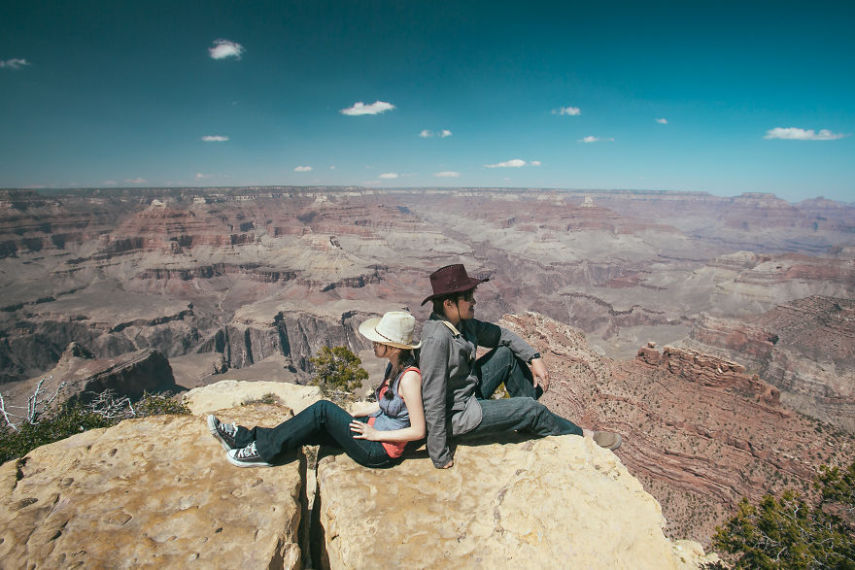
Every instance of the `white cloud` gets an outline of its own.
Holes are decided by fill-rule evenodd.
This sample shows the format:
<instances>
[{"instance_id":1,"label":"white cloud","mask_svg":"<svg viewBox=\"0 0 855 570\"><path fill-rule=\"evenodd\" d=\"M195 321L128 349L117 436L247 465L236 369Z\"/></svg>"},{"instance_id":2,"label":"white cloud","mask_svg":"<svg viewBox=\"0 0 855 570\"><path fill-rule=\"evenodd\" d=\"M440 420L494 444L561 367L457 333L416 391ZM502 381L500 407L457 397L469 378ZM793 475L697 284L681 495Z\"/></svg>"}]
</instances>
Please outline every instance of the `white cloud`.
<instances>
[{"instance_id":1,"label":"white cloud","mask_svg":"<svg viewBox=\"0 0 855 570\"><path fill-rule=\"evenodd\" d=\"M335 170L336 168L336 166L334 165L332 165L328 168L331 170Z\"/></svg>"},{"instance_id":2,"label":"white cloud","mask_svg":"<svg viewBox=\"0 0 855 570\"><path fill-rule=\"evenodd\" d=\"M105 180L102 184L105 186L115 186L118 184L117 181L113 180Z\"/></svg>"},{"instance_id":3,"label":"white cloud","mask_svg":"<svg viewBox=\"0 0 855 570\"><path fill-rule=\"evenodd\" d=\"M807 130L793 127L785 128L778 127L768 130L764 138L769 139L804 140L834 140L846 137L848 135L837 133L833 133L827 129L821 129L818 133L811 129Z\"/></svg>"},{"instance_id":4,"label":"white cloud","mask_svg":"<svg viewBox=\"0 0 855 570\"><path fill-rule=\"evenodd\" d=\"M208 49L211 58L218 60L230 58L240 59L245 49L241 44L225 39L218 39L214 41L214 45Z\"/></svg>"},{"instance_id":5,"label":"white cloud","mask_svg":"<svg viewBox=\"0 0 855 570\"><path fill-rule=\"evenodd\" d=\"M138 178L125 179L124 183L135 184L144 184L147 182L145 178L140 177L136 177Z\"/></svg>"},{"instance_id":6,"label":"white cloud","mask_svg":"<svg viewBox=\"0 0 855 570\"><path fill-rule=\"evenodd\" d=\"M340 110L340 113L350 116L369 115L375 115L397 108L388 102L378 101L366 106L363 102L357 102L351 107Z\"/></svg>"},{"instance_id":7,"label":"white cloud","mask_svg":"<svg viewBox=\"0 0 855 570\"><path fill-rule=\"evenodd\" d=\"M6 68L16 70L22 67L31 65L26 59L15 58L7 60L0 60L0 69Z\"/></svg>"},{"instance_id":8,"label":"white cloud","mask_svg":"<svg viewBox=\"0 0 855 570\"><path fill-rule=\"evenodd\" d=\"M305 166L301 165L294 168L294 172L308 172L312 171L312 167L310 166Z\"/></svg>"},{"instance_id":9,"label":"white cloud","mask_svg":"<svg viewBox=\"0 0 855 570\"><path fill-rule=\"evenodd\" d=\"M430 138L434 136L439 136L437 137L444 138L449 137L453 135L452 131L448 129L443 129L436 133L430 130L426 129L420 132L419 135L422 138Z\"/></svg>"},{"instance_id":10,"label":"white cloud","mask_svg":"<svg viewBox=\"0 0 855 570\"><path fill-rule=\"evenodd\" d=\"M541 165L541 161L531 161L530 160L529 165L534 166L539 166Z\"/></svg>"},{"instance_id":11,"label":"white cloud","mask_svg":"<svg viewBox=\"0 0 855 570\"><path fill-rule=\"evenodd\" d=\"M668 124L668 120L665 118L658 118L654 120L660 124L664 124L662 125Z\"/></svg>"},{"instance_id":12,"label":"white cloud","mask_svg":"<svg viewBox=\"0 0 855 570\"><path fill-rule=\"evenodd\" d=\"M519 168L527 165L526 161L519 159L513 159L507 161L501 162L494 164L487 164L483 167L490 168Z\"/></svg>"},{"instance_id":13,"label":"white cloud","mask_svg":"<svg viewBox=\"0 0 855 570\"><path fill-rule=\"evenodd\" d=\"M553 109L552 114L573 116L577 116L581 115L581 109L578 107L569 106L567 107L562 107L558 109Z\"/></svg>"},{"instance_id":14,"label":"white cloud","mask_svg":"<svg viewBox=\"0 0 855 570\"><path fill-rule=\"evenodd\" d=\"M396 173L391 172L393 173L383 173L379 175L380 180L381 179L396 179L400 176Z\"/></svg>"},{"instance_id":15,"label":"white cloud","mask_svg":"<svg viewBox=\"0 0 855 570\"><path fill-rule=\"evenodd\" d=\"M455 171L443 171L435 173L434 172L434 176L440 178L456 178L460 177L460 173Z\"/></svg>"},{"instance_id":16,"label":"white cloud","mask_svg":"<svg viewBox=\"0 0 855 570\"><path fill-rule=\"evenodd\" d=\"M225 142L229 140L229 136L215 135L208 135L201 137L201 140L205 142Z\"/></svg>"},{"instance_id":17,"label":"white cloud","mask_svg":"<svg viewBox=\"0 0 855 570\"><path fill-rule=\"evenodd\" d=\"M209 174L205 174L201 172L197 172L195 175L195 180L200 180L207 179L212 177L213 176Z\"/></svg>"},{"instance_id":18,"label":"white cloud","mask_svg":"<svg viewBox=\"0 0 855 570\"><path fill-rule=\"evenodd\" d=\"M579 142L587 143L604 142L614 142L614 138L603 138L592 136L587 136L579 140Z\"/></svg>"}]
</instances>

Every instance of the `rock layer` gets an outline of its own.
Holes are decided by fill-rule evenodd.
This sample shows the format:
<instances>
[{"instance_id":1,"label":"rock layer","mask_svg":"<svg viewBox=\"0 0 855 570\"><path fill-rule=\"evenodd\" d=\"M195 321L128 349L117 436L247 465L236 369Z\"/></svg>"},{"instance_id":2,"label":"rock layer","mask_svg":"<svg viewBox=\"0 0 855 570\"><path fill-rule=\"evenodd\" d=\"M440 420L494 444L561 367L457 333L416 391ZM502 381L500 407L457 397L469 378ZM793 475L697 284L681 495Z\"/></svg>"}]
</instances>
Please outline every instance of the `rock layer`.
<instances>
[{"instance_id":1,"label":"rock layer","mask_svg":"<svg viewBox=\"0 0 855 570\"><path fill-rule=\"evenodd\" d=\"M635 360L617 361L595 354L581 332L535 313L505 317L505 324L522 335L542 353L552 379L550 389L541 399L550 409L586 428L618 431L625 441L616 452L629 469L659 501L668 522L666 533L673 537L687 537L707 544L716 525L723 523L733 512L740 498L759 499L763 494L793 488L808 494L819 465L849 465L855 458L855 437L802 415L778 400L777 390L736 363L717 357L674 348L643 348Z\"/></svg>"},{"instance_id":2,"label":"rock layer","mask_svg":"<svg viewBox=\"0 0 855 570\"><path fill-rule=\"evenodd\" d=\"M722 354L745 363L749 370L780 390L782 399L799 412L832 424L851 433L855 433L855 300L821 296L812 296L782 304L767 312L738 321L707 316L694 326L685 345L707 352Z\"/></svg>"}]
</instances>

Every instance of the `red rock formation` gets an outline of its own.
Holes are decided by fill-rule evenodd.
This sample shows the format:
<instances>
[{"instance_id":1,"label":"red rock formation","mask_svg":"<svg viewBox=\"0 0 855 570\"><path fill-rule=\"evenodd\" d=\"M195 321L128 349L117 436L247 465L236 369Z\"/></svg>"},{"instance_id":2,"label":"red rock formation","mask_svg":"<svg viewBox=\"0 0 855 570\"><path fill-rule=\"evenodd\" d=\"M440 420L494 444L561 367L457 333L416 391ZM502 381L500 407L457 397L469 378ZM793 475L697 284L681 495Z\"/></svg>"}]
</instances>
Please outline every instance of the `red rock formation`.
<instances>
[{"instance_id":1,"label":"red rock formation","mask_svg":"<svg viewBox=\"0 0 855 570\"><path fill-rule=\"evenodd\" d=\"M726 520L742 496L754 498L792 486L808 493L816 468L821 464L848 465L855 457L855 437L795 412L779 401L776 389L746 372L740 364L695 351L666 347L661 352L649 346L639 349L637 359L618 362L593 353L581 332L534 313L505 318L507 325L524 336L543 354L553 383L541 400L553 410L587 428L616 430L625 440L616 453L662 505L671 536L686 536L707 543L715 526Z\"/></svg>"},{"instance_id":2,"label":"red rock formation","mask_svg":"<svg viewBox=\"0 0 855 570\"><path fill-rule=\"evenodd\" d=\"M693 328L686 345L704 350L719 352L745 363L749 370L780 390L785 401L796 410L855 433L855 300L818 296L811 296L781 305L766 313L739 321L706 317Z\"/></svg>"}]
</instances>

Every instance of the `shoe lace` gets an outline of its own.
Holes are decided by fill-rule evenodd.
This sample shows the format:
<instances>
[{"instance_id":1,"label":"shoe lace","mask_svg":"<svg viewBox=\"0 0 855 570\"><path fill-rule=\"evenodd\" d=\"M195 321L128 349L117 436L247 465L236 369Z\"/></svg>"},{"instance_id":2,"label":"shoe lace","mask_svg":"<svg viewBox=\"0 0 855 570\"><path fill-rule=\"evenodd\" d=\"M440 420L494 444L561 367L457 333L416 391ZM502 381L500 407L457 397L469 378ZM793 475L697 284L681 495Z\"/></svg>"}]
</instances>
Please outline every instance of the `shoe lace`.
<instances>
[{"instance_id":1,"label":"shoe lace","mask_svg":"<svg viewBox=\"0 0 855 570\"><path fill-rule=\"evenodd\" d=\"M257 457L259 456L257 452L256 446L255 442L253 442L246 447L238 449L235 455L237 459L245 459Z\"/></svg>"},{"instance_id":2,"label":"shoe lace","mask_svg":"<svg viewBox=\"0 0 855 570\"><path fill-rule=\"evenodd\" d=\"M221 422L218 426L219 431L224 434L230 437L234 438L237 432L237 425L234 423L225 424Z\"/></svg>"}]
</instances>

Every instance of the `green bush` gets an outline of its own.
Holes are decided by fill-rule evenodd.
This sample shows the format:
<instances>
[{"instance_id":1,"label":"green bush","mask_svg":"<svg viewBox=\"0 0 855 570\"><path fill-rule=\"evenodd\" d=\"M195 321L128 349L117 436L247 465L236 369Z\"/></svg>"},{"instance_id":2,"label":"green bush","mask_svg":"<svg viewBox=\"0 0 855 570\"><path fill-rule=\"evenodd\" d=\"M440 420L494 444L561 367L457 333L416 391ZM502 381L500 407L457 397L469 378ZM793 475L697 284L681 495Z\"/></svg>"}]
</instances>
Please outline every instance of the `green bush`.
<instances>
[{"instance_id":1,"label":"green bush","mask_svg":"<svg viewBox=\"0 0 855 570\"><path fill-rule=\"evenodd\" d=\"M43 417L34 424L24 423L17 432L7 425L0 428L0 463L25 455L30 451L40 446L60 440L75 434L92 429L114 425L118 420L105 418L91 411L84 409L82 405L76 404L63 407L58 413Z\"/></svg>"},{"instance_id":2,"label":"green bush","mask_svg":"<svg viewBox=\"0 0 855 570\"><path fill-rule=\"evenodd\" d=\"M173 399L169 393L153 394L145 393L141 399L133 406L134 410L133 415L128 417L145 417L157 415L189 415L191 412L185 403L177 400Z\"/></svg>"},{"instance_id":3,"label":"green bush","mask_svg":"<svg viewBox=\"0 0 855 570\"><path fill-rule=\"evenodd\" d=\"M280 404L282 400L274 393L270 392L264 394L258 398L252 398L242 401L241 404L243 406L255 404L269 404L267 405Z\"/></svg>"},{"instance_id":4,"label":"green bush","mask_svg":"<svg viewBox=\"0 0 855 570\"><path fill-rule=\"evenodd\" d=\"M85 406L78 402L68 403L46 411L33 423L24 423L16 430L7 425L0 427L0 463L23 456L37 447L57 441L87 430L115 425L124 419L166 414L187 414L191 412L184 403L171 399L168 394L145 394L134 406L122 405L122 400L117 401L111 393L102 394L98 406ZM104 413L107 408L111 413ZM121 407L122 412L116 412Z\"/></svg>"},{"instance_id":5,"label":"green bush","mask_svg":"<svg viewBox=\"0 0 855 570\"><path fill-rule=\"evenodd\" d=\"M815 484L820 497L813 503L791 490L784 491L779 498L768 493L755 505L744 498L739 504L737 514L723 526L718 528L713 538L713 547L721 553L727 553L734 568L757 569L816 569L827 568L855 570L855 462L847 469L822 467Z\"/></svg>"},{"instance_id":6,"label":"green bush","mask_svg":"<svg viewBox=\"0 0 855 570\"><path fill-rule=\"evenodd\" d=\"M317 357L311 358L310 361L314 368L312 379L312 384L320 387L323 394L327 397L335 399L352 397L352 391L361 386L363 381L368 378L368 372L361 367L361 360L345 346L331 348L324 345Z\"/></svg>"}]
</instances>

